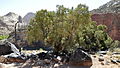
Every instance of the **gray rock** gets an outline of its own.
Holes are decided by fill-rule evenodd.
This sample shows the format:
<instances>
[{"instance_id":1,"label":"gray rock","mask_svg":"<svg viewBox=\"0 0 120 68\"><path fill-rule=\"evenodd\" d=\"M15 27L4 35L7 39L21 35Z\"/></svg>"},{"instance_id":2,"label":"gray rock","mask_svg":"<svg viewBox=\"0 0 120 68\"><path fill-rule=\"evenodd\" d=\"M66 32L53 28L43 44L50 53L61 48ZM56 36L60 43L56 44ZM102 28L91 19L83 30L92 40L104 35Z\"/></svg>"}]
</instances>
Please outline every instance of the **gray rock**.
<instances>
[{"instance_id":1,"label":"gray rock","mask_svg":"<svg viewBox=\"0 0 120 68\"><path fill-rule=\"evenodd\" d=\"M14 31L15 24L19 21L23 21L22 20L21 16L18 15L12 12L9 12L9 13L5 15L0 17L0 35L10 35L8 34ZM22 23L20 23L20 25L25 25ZM19 27L17 24L17 29Z\"/></svg>"},{"instance_id":2,"label":"gray rock","mask_svg":"<svg viewBox=\"0 0 120 68\"><path fill-rule=\"evenodd\" d=\"M79 48L70 56L69 63L70 65L81 66L92 66L92 60L90 56L91 55L89 55L85 52Z\"/></svg>"},{"instance_id":3,"label":"gray rock","mask_svg":"<svg viewBox=\"0 0 120 68\"><path fill-rule=\"evenodd\" d=\"M116 64L117 62L117 60L111 59L111 62Z\"/></svg>"},{"instance_id":4,"label":"gray rock","mask_svg":"<svg viewBox=\"0 0 120 68\"><path fill-rule=\"evenodd\" d=\"M108 65L111 63L109 61L104 61L106 62L103 64Z\"/></svg>"},{"instance_id":5,"label":"gray rock","mask_svg":"<svg viewBox=\"0 0 120 68\"><path fill-rule=\"evenodd\" d=\"M10 46L7 46L9 45L4 42L6 40L0 42L2 42L0 45L0 55L4 55L12 53L14 51L12 51Z\"/></svg>"},{"instance_id":6,"label":"gray rock","mask_svg":"<svg viewBox=\"0 0 120 68\"><path fill-rule=\"evenodd\" d=\"M104 61L104 57L99 57L98 60L100 61Z\"/></svg>"},{"instance_id":7,"label":"gray rock","mask_svg":"<svg viewBox=\"0 0 120 68\"><path fill-rule=\"evenodd\" d=\"M118 63L120 63L120 60L117 60Z\"/></svg>"},{"instance_id":8,"label":"gray rock","mask_svg":"<svg viewBox=\"0 0 120 68\"><path fill-rule=\"evenodd\" d=\"M103 57L103 54L98 55L101 57Z\"/></svg>"},{"instance_id":9,"label":"gray rock","mask_svg":"<svg viewBox=\"0 0 120 68\"><path fill-rule=\"evenodd\" d=\"M19 49L17 49L17 47L13 44L12 43L7 41L8 46L10 46L12 51L18 55L19 57L21 55Z\"/></svg>"},{"instance_id":10,"label":"gray rock","mask_svg":"<svg viewBox=\"0 0 120 68\"><path fill-rule=\"evenodd\" d=\"M54 67L54 68L58 68L59 66L59 64L55 64Z\"/></svg>"},{"instance_id":11,"label":"gray rock","mask_svg":"<svg viewBox=\"0 0 120 68\"><path fill-rule=\"evenodd\" d=\"M113 52L113 56L115 54L116 55L120 55L120 52Z\"/></svg>"},{"instance_id":12,"label":"gray rock","mask_svg":"<svg viewBox=\"0 0 120 68\"><path fill-rule=\"evenodd\" d=\"M79 66L67 65L61 65L57 67L60 68L91 68L88 66Z\"/></svg>"},{"instance_id":13,"label":"gray rock","mask_svg":"<svg viewBox=\"0 0 120 68\"><path fill-rule=\"evenodd\" d=\"M23 22L27 25L29 25L31 19L35 17L35 13L30 12L26 14L23 18Z\"/></svg>"},{"instance_id":14,"label":"gray rock","mask_svg":"<svg viewBox=\"0 0 120 68\"><path fill-rule=\"evenodd\" d=\"M97 9L92 10L91 13L95 14L98 13L113 13L117 12L120 13L120 8L119 10L120 6L120 0L112 0L110 1L105 4L101 6Z\"/></svg>"},{"instance_id":15,"label":"gray rock","mask_svg":"<svg viewBox=\"0 0 120 68\"><path fill-rule=\"evenodd\" d=\"M17 47L13 44L12 43L7 41L8 40L4 40L2 44L0 46L0 55L4 55L9 54L13 52L17 55L20 56L21 56L20 51L19 53L19 49L17 49Z\"/></svg>"},{"instance_id":16,"label":"gray rock","mask_svg":"<svg viewBox=\"0 0 120 68\"><path fill-rule=\"evenodd\" d=\"M97 53L105 55L107 52L108 51L100 51Z\"/></svg>"}]
</instances>

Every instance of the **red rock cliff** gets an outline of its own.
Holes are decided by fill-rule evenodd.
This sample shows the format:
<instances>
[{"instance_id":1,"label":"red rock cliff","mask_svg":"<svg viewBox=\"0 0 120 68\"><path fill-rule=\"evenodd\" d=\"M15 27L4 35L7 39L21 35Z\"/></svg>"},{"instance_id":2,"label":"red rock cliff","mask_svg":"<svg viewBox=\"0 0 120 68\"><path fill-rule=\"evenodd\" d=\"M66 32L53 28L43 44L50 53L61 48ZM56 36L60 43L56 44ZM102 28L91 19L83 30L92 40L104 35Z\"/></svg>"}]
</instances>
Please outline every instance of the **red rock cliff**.
<instances>
[{"instance_id":1,"label":"red rock cliff","mask_svg":"<svg viewBox=\"0 0 120 68\"><path fill-rule=\"evenodd\" d=\"M94 14L91 16L93 21L96 21L98 26L100 24L106 25L108 29L107 28L107 32L110 36L111 37L113 38L111 39L118 40L120 41L120 14L111 13L107 13L105 14Z\"/></svg>"}]
</instances>

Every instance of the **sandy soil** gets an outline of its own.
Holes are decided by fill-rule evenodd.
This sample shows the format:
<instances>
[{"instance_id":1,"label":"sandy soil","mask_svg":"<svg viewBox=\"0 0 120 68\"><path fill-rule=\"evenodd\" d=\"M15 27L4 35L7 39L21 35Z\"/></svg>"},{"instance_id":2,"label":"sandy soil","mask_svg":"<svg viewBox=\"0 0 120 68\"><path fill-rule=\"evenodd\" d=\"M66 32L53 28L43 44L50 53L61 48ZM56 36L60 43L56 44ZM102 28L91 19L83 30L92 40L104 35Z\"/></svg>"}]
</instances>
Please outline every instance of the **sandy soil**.
<instances>
[{"instance_id":1,"label":"sandy soil","mask_svg":"<svg viewBox=\"0 0 120 68\"><path fill-rule=\"evenodd\" d=\"M111 56L106 55L102 56L104 57L104 61L100 62L98 59L99 56L96 55L96 57L97 58L93 57L95 55L92 55L92 57L93 65L92 64L91 68L120 68L120 63L115 64L111 62L110 57Z\"/></svg>"}]
</instances>

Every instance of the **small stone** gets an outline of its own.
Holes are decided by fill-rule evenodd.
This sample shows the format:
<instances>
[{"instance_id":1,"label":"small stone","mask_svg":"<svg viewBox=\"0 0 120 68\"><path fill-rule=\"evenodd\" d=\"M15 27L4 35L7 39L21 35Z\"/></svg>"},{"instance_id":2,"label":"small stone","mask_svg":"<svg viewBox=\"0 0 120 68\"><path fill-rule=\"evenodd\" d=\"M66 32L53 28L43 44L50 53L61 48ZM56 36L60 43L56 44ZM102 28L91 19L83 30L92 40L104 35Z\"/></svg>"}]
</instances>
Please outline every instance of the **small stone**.
<instances>
[{"instance_id":1,"label":"small stone","mask_svg":"<svg viewBox=\"0 0 120 68\"><path fill-rule=\"evenodd\" d=\"M120 52L113 52L113 54L117 54L120 55Z\"/></svg>"},{"instance_id":2,"label":"small stone","mask_svg":"<svg viewBox=\"0 0 120 68\"><path fill-rule=\"evenodd\" d=\"M54 67L55 68L59 67L59 64L55 64Z\"/></svg>"},{"instance_id":3,"label":"small stone","mask_svg":"<svg viewBox=\"0 0 120 68\"><path fill-rule=\"evenodd\" d=\"M108 51L100 51L97 53L105 55L107 52Z\"/></svg>"},{"instance_id":4,"label":"small stone","mask_svg":"<svg viewBox=\"0 0 120 68\"><path fill-rule=\"evenodd\" d=\"M46 62L42 60L38 60L40 61L37 61L37 65L43 66L47 63Z\"/></svg>"},{"instance_id":5,"label":"small stone","mask_svg":"<svg viewBox=\"0 0 120 68\"><path fill-rule=\"evenodd\" d=\"M99 59L98 57L99 61L104 61L104 57L99 57Z\"/></svg>"},{"instance_id":6,"label":"small stone","mask_svg":"<svg viewBox=\"0 0 120 68\"><path fill-rule=\"evenodd\" d=\"M109 57L112 58L112 56Z\"/></svg>"},{"instance_id":7,"label":"small stone","mask_svg":"<svg viewBox=\"0 0 120 68\"><path fill-rule=\"evenodd\" d=\"M117 60L118 63L120 63L120 60Z\"/></svg>"},{"instance_id":8,"label":"small stone","mask_svg":"<svg viewBox=\"0 0 120 68\"><path fill-rule=\"evenodd\" d=\"M59 56L57 58L60 62L62 58Z\"/></svg>"},{"instance_id":9,"label":"small stone","mask_svg":"<svg viewBox=\"0 0 120 68\"><path fill-rule=\"evenodd\" d=\"M106 60L105 65L109 65L109 61L107 61Z\"/></svg>"},{"instance_id":10,"label":"small stone","mask_svg":"<svg viewBox=\"0 0 120 68\"><path fill-rule=\"evenodd\" d=\"M104 65L103 61L102 63L101 61L101 65Z\"/></svg>"},{"instance_id":11,"label":"small stone","mask_svg":"<svg viewBox=\"0 0 120 68\"><path fill-rule=\"evenodd\" d=\"M117 61L112 59L111 58L111 62L115 64L117 64Z\"/></svg>"},{"instance_id":12,"label":"small stone","mask_svg":"<svg viewBox=\"0 0 120 68\"><path fill-rule=\"evenodd\" d=\"M96 58L96 55L92 56L95 58Z\"/></svg>"},{"instance_id":13,"label":"small stone","mask_svg":"<svg viewBox=\"0 0 120 68\"><path fill-rule=\"evenodd\" d=\"M44 60L46 64L50 64L50 60L46 59Z\"/></svg>"},{"instance_id":14,"label":"small stone","mask_svg":"<svg viewBox=\"0 0 120 68\"><path fill-rule=\"evenodd\" d=\"M101 57L103 57L103 54L100 54Z\"/></svg>"},{"instance_id":15,"label":"small stone","mask_svg":"<svg viewBox=\"0 0 120 68\"><path fill-rule=\"evenodd\" d=\"M0 56L0 63L7 63L8 61L8 59L4 57Z\"/></svg>"}]
</instances>

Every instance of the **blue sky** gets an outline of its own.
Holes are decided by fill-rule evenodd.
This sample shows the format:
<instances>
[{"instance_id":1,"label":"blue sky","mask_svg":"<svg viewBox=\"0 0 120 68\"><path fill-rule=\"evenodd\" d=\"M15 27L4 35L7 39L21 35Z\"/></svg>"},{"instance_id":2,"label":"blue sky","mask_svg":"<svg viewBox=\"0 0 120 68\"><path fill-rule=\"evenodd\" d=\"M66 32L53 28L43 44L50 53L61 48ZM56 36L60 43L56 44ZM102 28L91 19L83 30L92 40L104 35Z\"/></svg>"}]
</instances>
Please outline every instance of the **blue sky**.
<instances>
[{"instance_id":1,"label":"blue sky","mask_svg":"<svg viewBox=\"0 0 120 68\"><path fill-rule=\"evenodd\" d=\"M56 5L64 5L66 7L71 8L72 6L75 7L79 4L81 3L82 4L87 4L85 5L89 6L89 10L95 9L104 4L108 2L109 1L111 0L0 0L0 16L7 14L9 12L15 12L15 13L20 15L23 16L27 13L30 12L34 12L34 13L39 10L44 9L51 10L49 11L56 10Z\"/></svg>"}]
</instances>

